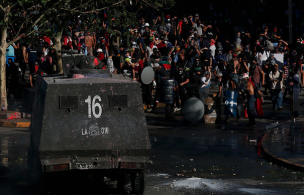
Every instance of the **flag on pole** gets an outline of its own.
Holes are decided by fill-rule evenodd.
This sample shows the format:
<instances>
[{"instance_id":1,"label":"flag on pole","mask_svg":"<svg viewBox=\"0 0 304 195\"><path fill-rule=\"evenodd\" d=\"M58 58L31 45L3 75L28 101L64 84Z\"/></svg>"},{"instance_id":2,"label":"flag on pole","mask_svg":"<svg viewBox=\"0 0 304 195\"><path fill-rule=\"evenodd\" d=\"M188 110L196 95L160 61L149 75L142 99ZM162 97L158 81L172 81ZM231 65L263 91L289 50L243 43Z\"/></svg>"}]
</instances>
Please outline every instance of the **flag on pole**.
<instances>
[{"instance_id":1,"label":"flag on pole","mask_svg":"<svg viewBox=\"0 0 304 195\"><path fill-rule=\"evenodd\" d=\"M238 94L237 91L231 90L226 90L225 95L225 115L234 115L232 116L236 117L237 109L237 98Z\"/></svg>"}]
</instances>

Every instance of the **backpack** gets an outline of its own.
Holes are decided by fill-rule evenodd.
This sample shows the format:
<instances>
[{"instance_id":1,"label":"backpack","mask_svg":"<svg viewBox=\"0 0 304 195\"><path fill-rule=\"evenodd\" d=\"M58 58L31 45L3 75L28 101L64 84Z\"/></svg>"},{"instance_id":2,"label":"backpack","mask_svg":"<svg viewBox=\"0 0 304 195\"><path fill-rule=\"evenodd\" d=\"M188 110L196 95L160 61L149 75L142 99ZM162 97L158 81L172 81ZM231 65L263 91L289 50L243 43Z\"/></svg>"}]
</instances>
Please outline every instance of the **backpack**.
<instances>
[{"instance_id":1,"label":"backpack","mask_svg":"<svg viewBox=\"0 0 304 195\"><path fill-rule=\"evenodd\" d=\"M235 68L234 67L234 60L230 60L228 63L227 69L228 73L230 73L234 72Z\"/></svg>"}]
</instances>

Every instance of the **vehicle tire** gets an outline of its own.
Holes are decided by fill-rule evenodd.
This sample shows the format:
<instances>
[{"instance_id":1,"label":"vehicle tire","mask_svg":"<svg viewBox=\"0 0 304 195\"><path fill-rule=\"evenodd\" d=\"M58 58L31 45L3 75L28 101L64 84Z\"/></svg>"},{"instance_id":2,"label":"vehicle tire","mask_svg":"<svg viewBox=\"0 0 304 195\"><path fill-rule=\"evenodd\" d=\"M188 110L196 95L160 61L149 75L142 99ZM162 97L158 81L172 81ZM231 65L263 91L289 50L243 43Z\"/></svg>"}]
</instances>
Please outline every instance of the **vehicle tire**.
<instances>
[{"instance_id":1,"label":"vehicle tire","mask_svg":"<svg viewBox=\"0 0 304 195\"><path fill-rule=\"evenodd\" d=\"M131 178L130 173L126 173L122 174L122 176L120 176L117 182L117 186L119 191L123 194L130 194L131 192Z\"/></svg>"},{"instance_id":2,"label":"vehicle tire","mask_svg":"<svg viewBox=\"0 0 304 195\"><path fill-rule=\"evenodd\" d=\"M133 193L136 194L143 194L145 190L146 183L145 178L145 173L135 173L132 178L132 185Z\"/></svg>"}]
</instances>

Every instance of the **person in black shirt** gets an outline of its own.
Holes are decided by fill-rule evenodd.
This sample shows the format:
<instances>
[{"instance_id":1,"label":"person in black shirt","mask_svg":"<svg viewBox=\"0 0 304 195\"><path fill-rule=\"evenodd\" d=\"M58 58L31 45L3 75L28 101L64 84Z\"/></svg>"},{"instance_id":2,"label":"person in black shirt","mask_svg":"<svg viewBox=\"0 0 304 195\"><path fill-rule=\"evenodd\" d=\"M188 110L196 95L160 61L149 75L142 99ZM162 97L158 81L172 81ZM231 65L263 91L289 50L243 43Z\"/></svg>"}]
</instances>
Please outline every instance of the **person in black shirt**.
<instances>
[{"instance_id":1,"label":"person in black shirt","mask_svg":"<svg viewBox=\"0 0 304 195\"><path fill-rule=\"evenodd\" d=\"M187 99L187 97L188 97L186 88L189 82L189 73L188 71L184 71L183 67L179 66L178 71L178 72L175 78L178 84L179 91L181 102L181 107L182 107Z\"/></svg>"},{"instance_id":2,"label":"person in black shirt","mask_svg":"<svg viewBox=\"0 0 304 195\"><path fill-rule=\"evenodd\" d=\"M21 73L21 68L19 72L19 69L12 60L13 59L9 58L8 61L9 66L5 67L8 69L6 70L7 74L6 76L8 83L7 81L8 97L9 97L13 94L17 94L17 93L19 90L19 77L17 77L22 75L17 73Z\"/></svg>"},{"instance_id":3,"label":"person in black shirt","mask_svg":"<svg viewBox=\"0 0 304 195\"><path fill-rule=\"evenodd\" d=\"M169 57L171 54L173 50L173 47L170 47L166 44L169 43L165 40L163 40L163 42L165 45L165 46L160 48L159 51L163 59L163 57L165 57L169 58Z\"/></svg>"},{"instance_id":4,"label":"person in black shirt","mask_svg":"<svg viewBox=\"0 0 304 195\"><path fill-rule=\"evenodd\" d=\"M190 83L193 84L194 84L194 95L198 97L199 99L198 94L199 94L198 92L199 88L200 80L203 75L203 72L199 58L195 58L194 63L190 71Z\"/></svg>"},{"instance_id":5,"label":"person in black shirt","mask_svg":"<svg viewBox=\"0 0 304 195\"><path fill-rule=\"evenodd\" d=\"M212 63L212 57L209 49L205 48L203 48L203 52L202 56L201 54L204 68L205 71L209 71L209 72L211 71Z\"/></svg>"},{"instance_id":6,"label":"person in black shirt","mask_svg":"<svg viewBox=\"0 0 304 195\"><path fill-rule=\"evenodd\" d=\"M264 88L265 88L264 94L267 95L267 89L270 90L269 88L270 86L270 79L269 75L270 71L274 71L270 68L272 67L271 63L269 59L267 59L262 68L262 69L265 74L265 84Z\"/></svg>"},{"instance_id":7,"label":"person in black shirt","mask_svg":"<svg viewBox=\"0 0 304 195\"><path fill-rule=\"evenodd\" d=\"M215 31L214 32L211 25L207 26L208 28L206 30L207 39L209 40L214 39L216 42L217 40L217 35Z\"/></svg>"},{"instance_id":8,"label":"person in black shirt","mask_svg":"<svg viewBox=\"0 0 304 195\"><path fill-rule=\"evenodd\" d=\"M280 35L277 31L277 27L275 25L273 32L271 34L270 39L273 44L273 46L274 48L278 46L280 39L281 41L281 36Z\"/></svg>"}]
</instances>

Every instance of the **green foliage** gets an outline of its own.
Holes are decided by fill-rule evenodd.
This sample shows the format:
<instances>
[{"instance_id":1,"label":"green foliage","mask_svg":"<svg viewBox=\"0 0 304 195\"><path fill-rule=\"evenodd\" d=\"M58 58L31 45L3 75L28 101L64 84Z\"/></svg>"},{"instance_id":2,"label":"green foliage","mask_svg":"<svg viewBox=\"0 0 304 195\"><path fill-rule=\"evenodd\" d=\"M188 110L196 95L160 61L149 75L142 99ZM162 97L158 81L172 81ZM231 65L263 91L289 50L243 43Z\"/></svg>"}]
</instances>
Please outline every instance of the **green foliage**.
<instances>
[{"instance_id":1,"label":"green foliage","mask_svg":"<svg viewBox=\"0 0 304 195\"><path fill-rule=\"evenodd\" d=\"M69 22L79 18L82 22L79 29L83 30L92 31L96 29L102 30L104 28L103 24L107 22L107 32L114 35L118 33L115 29L118 27L125 30L122 36L127 39L130 37L130 33L128 29L137 25L137 13L143 9L150 9L158 11L171 8L175 4L175 0L148 0L142 1L136 0L132 0L132 5L130 4L130 0L88 0L84 1L58 0L12 0L8 1L4 0L0 0L1 6L5 9L0 11L0 25L12 31L14 36L12 39L17 38L22 34L34 39L36 32L33 27L37 26L39 30L39 34L43 34L53 38L59 34L70 25ZM36 9L40 12L37 14L32 14ZM104 10L106 13L107 17L103 18ZM26 12L26 17L22 16ZM4 17L6 17L7 22L5 22Z\"/></svg>"}]
</instances>

